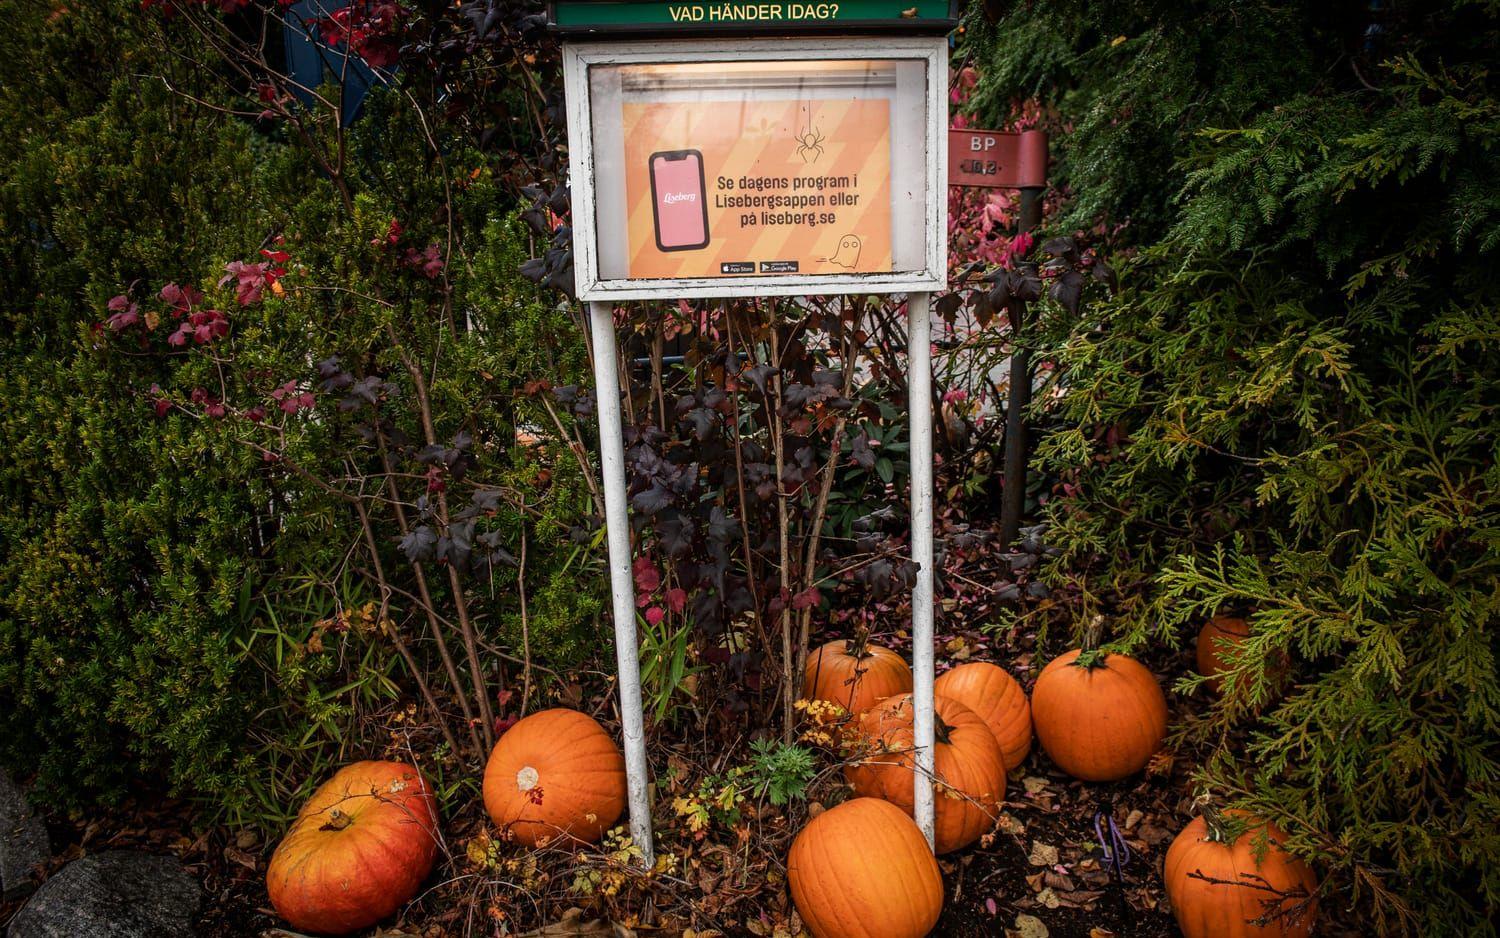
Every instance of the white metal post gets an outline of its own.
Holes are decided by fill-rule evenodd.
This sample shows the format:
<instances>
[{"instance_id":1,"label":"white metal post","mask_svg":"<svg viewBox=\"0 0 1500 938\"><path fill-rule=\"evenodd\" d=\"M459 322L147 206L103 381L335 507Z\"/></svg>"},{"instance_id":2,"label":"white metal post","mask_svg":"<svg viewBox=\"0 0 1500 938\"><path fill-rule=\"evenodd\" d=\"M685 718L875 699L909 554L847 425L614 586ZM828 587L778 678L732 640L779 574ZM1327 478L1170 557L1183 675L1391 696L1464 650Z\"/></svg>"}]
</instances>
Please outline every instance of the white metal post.
<instances>
[{"instance_id":1,"label":"white metal post","mask_svg":"<svg viewBox=\"0 0 1500 938\"><path fill-rule=\"evenodd\" d=\"M654 866L654 853L637 636L625 475L625 459L620 408L620 391L612 303L593 302L589 304L599 419L601 464L619 686L619 698L632 839L641 851L645 868Z\"/></svg>"},{"instance_id":2,"label":"white metal post","mask_svg":"<svg viewBox=\"0 0 1500 938\"><path fill-rule=\"evenodd\" d=\"M909 349L908 375L910 430L912 560L918 565L912 600L914 735L914 817L930 846L934 845L935 815L933 782L934 770L934 687L935 673L933 623L934 607L933 513L934 505L931 382L931 352L930 293L909 294L907 304Z\"/></svg>"}]
</instances>

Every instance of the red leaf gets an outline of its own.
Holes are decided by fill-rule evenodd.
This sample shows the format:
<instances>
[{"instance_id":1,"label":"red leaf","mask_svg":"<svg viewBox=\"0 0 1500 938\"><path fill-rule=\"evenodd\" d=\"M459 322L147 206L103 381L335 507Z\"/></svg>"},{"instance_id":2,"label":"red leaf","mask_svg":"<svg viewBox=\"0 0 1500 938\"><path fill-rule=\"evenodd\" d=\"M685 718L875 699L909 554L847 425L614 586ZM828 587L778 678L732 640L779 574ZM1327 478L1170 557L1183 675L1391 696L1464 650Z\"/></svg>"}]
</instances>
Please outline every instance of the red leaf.
<instances>
[{"instance_id":1,"label":"red leaf","mask_svg":"<svg viewBox=\"0 0 1500 938\"><path fill-rule=\"evenodd\" d=\"M192 285L180 286L175 283L167 283L160 291L160 298L177 312L179 316L190 311L203 301L203 293Z\"/></svg>"},{"instance_id":2,"label":"red leaf","mask_svg":"<svg viewBox=\"0 0 1500 938\"><path fill-rule=\"evenodd\" d=\"M140 322L139 305L124 295L119 295L114 297L108 302L107 307L111 312L105 321L108 328L113 331L117 332L136 324Z\"/></svg>"},{"instance_id":3,"label":"red leaf","mask_svg":"<svg viewBox=\"0 0 1500 938\"><path fill-rule=\"evenodd\" d=\"M793 596L791 605L794 610L801 610L817 606L821 600L821 595L819 591L816 587L811 587Z\"/></svg>"},{"instance_id":4,"label":"red leaf","mask_svg":"<svg viewBox=\"0 0 1500 938\"><path fill-rule=\"evenodd\" d=\"M641 556L634 561L632 569L636 588L639 593L653 593L660 587L661 581L660 573L650 559Z\"/></svg>"}]
</instances>

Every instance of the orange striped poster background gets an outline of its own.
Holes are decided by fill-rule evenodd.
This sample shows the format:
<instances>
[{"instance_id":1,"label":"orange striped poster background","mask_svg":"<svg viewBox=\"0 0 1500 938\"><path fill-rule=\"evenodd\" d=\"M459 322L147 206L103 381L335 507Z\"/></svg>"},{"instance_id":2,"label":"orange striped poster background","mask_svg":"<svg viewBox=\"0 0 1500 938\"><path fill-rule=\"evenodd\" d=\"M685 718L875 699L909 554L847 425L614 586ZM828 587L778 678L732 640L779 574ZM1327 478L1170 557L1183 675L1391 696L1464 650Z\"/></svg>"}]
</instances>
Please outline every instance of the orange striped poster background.
<instances>
[{"instance_id":1,"label":"orange striped poster background","mask_svg":"<svg viewBox=\"0 0 1500 938\"><path fill-rule=\"evenodd\" d=\"M891 272L890 102L883 99L628 103L622 105L630 278L729 277L722 264L750 265L756 275ZM654 152L691 150L702 152L709 244L697 250L663 251L657 248L649 160ZM770 196L809 201L814 204L777 207L726 204L737 198Z\"/></svg>"}]
</instances>

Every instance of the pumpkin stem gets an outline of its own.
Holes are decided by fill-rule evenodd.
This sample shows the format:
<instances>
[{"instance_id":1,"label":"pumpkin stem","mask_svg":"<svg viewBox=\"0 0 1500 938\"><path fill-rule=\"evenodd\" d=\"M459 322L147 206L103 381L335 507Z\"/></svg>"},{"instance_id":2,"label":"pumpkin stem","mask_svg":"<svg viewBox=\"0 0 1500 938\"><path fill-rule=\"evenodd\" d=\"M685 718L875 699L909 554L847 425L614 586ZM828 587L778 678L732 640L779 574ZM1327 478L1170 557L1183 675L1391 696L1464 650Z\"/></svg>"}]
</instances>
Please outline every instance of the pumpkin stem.
<instances>
[{"instance_id":1,"label":"pumpkin stem","mask_svg":"<svg viewBox=\"0 0 1500 938\"><path fill-rule=\"evenodd\" d=\"M1076 666L1089 669L1103 665L1106 656L1098 650L1103 629L1104 617L1100 615L1095 615L1083 632L1080 654L1073 663Z\"/></svg>"},{"instance_id":2,"label":"pumpkin stem","mask_svg":"<svg viewBox=\"0 0 1500 938\"><path fill-rule=\"evenodd\" d=\"M951 743L951 737L952 727L944 722L942 718L934 713L934 734L935 742L947 745Z\"/></svg>"},{"instance_id":3,"label":"pumpkin stem","mask_svg":"<svg viewBox=\"0 0 1500 938\"><path fill-rule=\"evenodd\" d=\"M1102 635L1104 618L1102 615L1095 615L1083 632L1082 649L1086 652L1097 650Z\"/></svg>"},{"instance_id":4,"label":"pumpkin stem","mask_svg":"<svg viewBox=\"0 0 1500 938\"><path fill-rule=\"evenodd\" d=\"M332 808L328 813L329 820L319 829L327 831L340 831L345 829L353 823L353 819L351 815L337 808Z\"/></svg>"},{"instance_id":5,"label":"pumpkin stem","mask_svg":"<svg viewBox=\"0 0 1500 938\"><path fill-rule=\"evenodd\" d=\"M873 656L868 649L869 637L868 631L861 627L846 644L845 653L858 660L862 660Z\"/></svg>"},{"instance_id":6,"label":"pumpkin stem","mask_svg":"<svg viewBox=\"0 0 1500 938\"><path fill-rule=\"evenodd\" d=\"M1205 800L1200 807L1201 813L1204 818L1209 841L1229 845L1232 841L1227 832L1227 827L1223 816L1215 806Z\"/></svg>"}]
</instances>

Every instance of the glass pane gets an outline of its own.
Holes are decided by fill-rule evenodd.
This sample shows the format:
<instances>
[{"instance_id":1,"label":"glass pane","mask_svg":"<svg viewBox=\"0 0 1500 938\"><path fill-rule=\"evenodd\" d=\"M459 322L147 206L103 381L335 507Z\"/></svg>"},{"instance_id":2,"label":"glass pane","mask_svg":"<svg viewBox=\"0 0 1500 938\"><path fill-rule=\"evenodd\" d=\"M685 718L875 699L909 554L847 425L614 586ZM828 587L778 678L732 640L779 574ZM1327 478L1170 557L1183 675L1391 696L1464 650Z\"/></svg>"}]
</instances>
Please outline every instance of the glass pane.
<instances>
[{"instance_id":1,"label":"glass pane","mask_svg":"<svg viewBox=\"0 0 1500 938\"><path fill-rule=\"evenodd\" d=\"M925 258L926 140L926 62L920 58L687 63L593 66L589 71L600 279L606 280L869 274L922 270Z\"/></svg>"}]
</instances>

